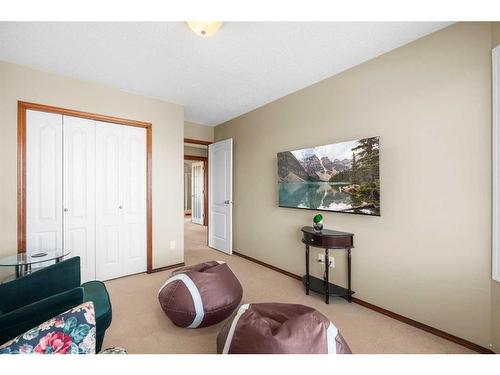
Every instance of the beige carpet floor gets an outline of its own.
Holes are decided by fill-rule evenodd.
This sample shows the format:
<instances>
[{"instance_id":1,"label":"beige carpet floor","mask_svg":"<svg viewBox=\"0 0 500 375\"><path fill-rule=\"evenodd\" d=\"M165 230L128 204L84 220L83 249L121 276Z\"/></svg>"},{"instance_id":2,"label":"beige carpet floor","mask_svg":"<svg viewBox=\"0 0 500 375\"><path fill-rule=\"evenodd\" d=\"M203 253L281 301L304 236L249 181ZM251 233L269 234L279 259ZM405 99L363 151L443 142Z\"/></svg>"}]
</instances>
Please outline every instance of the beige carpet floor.
<instances>
[{"instance_id":1,"label":"beige carpet floor","mask_svg":"<svg viewBox=\"0 0 500 375\"><path fill-rule=\"evenodd\" d=\"M229 256L206 247L206 228L186 221L185 230L185 264L194 264L207 260L222 260L227 262L242 284L244 291L242 303L263 302L284 302L305 304L314 307L332 320L342 333L354 353L472 353L468 349L385 316L356 304L350 304L342 299L335 299L328 305L324 304L320 296L315 295L305 296L301 282L237 256ZM216 353L216 337L223 323L202 329L185 329L174 326L164 314L157 300L158 289L170 275L171 270L150 274L139 274L106 282L111 298L113 309L113 321L105 336L104 347L119 346L126 348L131 353Z\"/></svg>"}]
</instances>

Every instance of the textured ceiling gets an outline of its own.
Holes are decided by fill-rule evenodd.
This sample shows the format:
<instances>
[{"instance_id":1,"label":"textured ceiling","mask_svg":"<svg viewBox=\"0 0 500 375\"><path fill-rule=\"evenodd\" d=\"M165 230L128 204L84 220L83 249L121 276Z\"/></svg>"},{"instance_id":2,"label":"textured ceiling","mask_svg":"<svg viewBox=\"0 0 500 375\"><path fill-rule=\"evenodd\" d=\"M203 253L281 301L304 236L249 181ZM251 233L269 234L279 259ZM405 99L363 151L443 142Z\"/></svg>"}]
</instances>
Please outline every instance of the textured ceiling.
<instances>
[{"instance_id":1,"label":"textured ceiling","mask_svg":"<svg viewBox=\"0 0 500 375\"><path fill-rule=\"evenodd\" d=\"M450 22L298 22L294 23L276 22L226 22L215 37L204 39L196 36L181 22L145 23L128 22L40 23L0 22L0 60L7 61L77 78L104 84L128 91L176 103L185 106L185 120L206 125L216 125L396 48L418 38L447 26Z\"/></svg>"}]
</instances>

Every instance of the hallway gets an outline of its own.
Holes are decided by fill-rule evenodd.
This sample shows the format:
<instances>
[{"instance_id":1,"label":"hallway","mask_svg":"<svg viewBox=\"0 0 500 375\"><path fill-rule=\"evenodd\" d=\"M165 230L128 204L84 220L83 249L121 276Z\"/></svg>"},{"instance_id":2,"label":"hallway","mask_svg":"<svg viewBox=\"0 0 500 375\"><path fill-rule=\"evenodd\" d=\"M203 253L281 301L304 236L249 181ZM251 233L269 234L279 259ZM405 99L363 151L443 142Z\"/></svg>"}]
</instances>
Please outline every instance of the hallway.
<instances>
[{"instance_id":1,"label":"hallway","mask_svg":"<svg viewBox=\"0 0 500 375\"><path fill-rule=\"evenodd\" d=\"M185 251L185 257L187 258L189 252L208 248L207 247L208 241L207 235L208 227L197 224L193 224L191 221L191 216L186 216L184 223L184 229Z\"/></svg>"}]
</instances>

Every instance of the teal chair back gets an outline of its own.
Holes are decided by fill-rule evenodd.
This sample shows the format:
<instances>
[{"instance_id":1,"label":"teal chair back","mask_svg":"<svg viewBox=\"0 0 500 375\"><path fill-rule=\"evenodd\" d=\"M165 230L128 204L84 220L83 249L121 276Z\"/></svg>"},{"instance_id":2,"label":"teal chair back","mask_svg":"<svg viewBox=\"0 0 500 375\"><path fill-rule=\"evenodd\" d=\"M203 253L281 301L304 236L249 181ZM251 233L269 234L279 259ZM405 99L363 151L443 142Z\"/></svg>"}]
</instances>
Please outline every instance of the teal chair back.
<instances>
[{"instance_id":1,"label":"teal chair back","mask_svg":"<svg viewBox=\"0 0 500 375\"><path fill-rule=\"evenodd\" d=\"M12 338L61 313L83 302L84 291L81 286L80 261L80 257L75 257L49 266L25 276L0 285L0 345Z\"/></svg>"}]
</instances>

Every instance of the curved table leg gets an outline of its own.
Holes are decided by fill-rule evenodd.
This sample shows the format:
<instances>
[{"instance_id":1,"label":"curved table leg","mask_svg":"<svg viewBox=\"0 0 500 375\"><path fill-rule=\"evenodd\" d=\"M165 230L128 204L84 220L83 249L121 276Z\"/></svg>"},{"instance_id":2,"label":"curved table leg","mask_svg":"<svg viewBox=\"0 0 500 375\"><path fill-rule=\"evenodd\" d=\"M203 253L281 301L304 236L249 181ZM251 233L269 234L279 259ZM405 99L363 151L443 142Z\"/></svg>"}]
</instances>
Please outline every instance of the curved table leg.
<instances>
[{"instance_id":1,"label":"curved table leg","mask_svg":"<svg viewBox=\"0 0 500 375\"><path fill-rule=\"evenodd\" d=\"M29 264L19 264L15 266L15 278L19 278L24 276L30 273L31 269L31 265Z\"/></svg>"},{"instance_id":2,"label":"curved table leg","mask_svg":"<svg viewBox=\"0 0 500 375\"><path fill-rule=\"evenodd\" d=\"M325 303L328 304L329 304L329 251L326 247L325 252Z\"/></svg>"},{"instance_id":3,"label":"curved table leg","mask_svg":"<svg viewBox=\"0 0 500 375\"><path fill-rule=\"evenodd\" d=\"M22 276L22 265L16 265L15 268L15 277L16 279Z\"/></svg>"},{"instance_id":4,"label":"curved table leg","mask_svg":"<svg viewBox=\"0 0 500 375\"><path fill-rule=\"evenodd\" d=\"M309 246L310 245L306 244L306 283L305 287L306 289L306 295L309 295L310 280L309 271Z\"/></svg>"},{"instance_id":5,"label":"curved table leg","mask_svg":"<svg viewBox=\"0 0 500 375\"><path fill-rule=\"evenodd\" d=\"M348 270L348 290L349 294L347 299L350 304L352 302L351 287L351 248L348 248L347 251Z\"/></svg>"}]
</instances>

